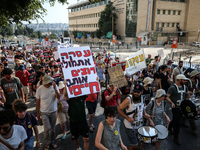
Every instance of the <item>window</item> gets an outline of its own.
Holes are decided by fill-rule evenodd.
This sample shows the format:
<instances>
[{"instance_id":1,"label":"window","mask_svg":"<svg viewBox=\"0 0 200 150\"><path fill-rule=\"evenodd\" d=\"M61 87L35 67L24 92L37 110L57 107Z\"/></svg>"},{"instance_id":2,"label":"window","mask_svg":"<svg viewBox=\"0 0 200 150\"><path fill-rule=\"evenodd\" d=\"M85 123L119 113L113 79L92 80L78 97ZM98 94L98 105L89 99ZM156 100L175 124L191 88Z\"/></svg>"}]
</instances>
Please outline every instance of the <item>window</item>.
<instances>
[{"instance_id":1,"label":"window","mask_svg":"<svg viewBox=\"0 0 200 150\"><path fill-rule=\"evenodd\" d=\"M107 5L110 1L111 0L107 0Z\"/></svg>"},{"instance_id":2,"label":"window","mask_svg":"<svg viewBox=\"0 0 200 150\"><path fill-rule=\"evenodd\" d=\"M170 15L171 14L171 10L168 10L168 15Z\"/></svg>"},{"instance_id":3,"label":"window","mask_svg":"<svg viewBox=\"0 0 200 150\"><path fill-rule=\"evenodd\" d=\"M97 1L96 6L99 6L101 4L98 2Z\"/></svg>"},{"instance_id":4,"label":"window","mask_svg":"<svg viewBox=\"0 0 200 150\"><path fill-rule=\"evenodd\" d=\"M164 27L165 23L162 23L162 27Z\"/></svg>"},{"instance_id":5,"label":"window","mask_svg":"<svg viewBox=\"0 0 200 150\"><path fill-rule=\"evenodd\" d=\"M176 15L176 10L173 10L173 15Z\"/></svg>"},{"instance_id":6,"label":"window","mask_svg":"<svg viewBox=\"0 0 200 150\"><path fill-rule=\"evenodd\" d=\"M84 9L87 9L87 5L84 5Z\"/></svg>"},{"instance_id":7,"label":"window","mask_svg":"<svg viewBox=\"0 0 200 150\"><path fill-rule=\"evenodd\" d=\"M159 27L159 23L157 21L156 26L157 27Z\"/></svg>"},{"instance_id":8,"label":"window","mask_svg":"<svg viewBox=\"0 0 200 150\"><path fill-rule=\"evenodd\" d=\"M165 10L163 10L163 14L165 14Z\"/></svg>"},{"instance_id":9,"label":"window","mask_svg":"<svg viewBox=\"0 0 200 150\"><path fill-rule=\"evenodd\" d=\"M81 6L81 10L83 10L83 6Z\"/></svg>"},{"instance_id":10,"label":"window","mask_svg":"<svg viewBox=\"0 0 200 150\"><path fill-rule=\"evenodd\" d=\"M91 4L88 4L88 8L91 8Z\"/></svg>"},{"instance_id":11,"label":"window","mask_svg":"<svg viewBox=\"0 0 200 150\"><path fill-rule=\"evenodd\" d=\"M174 23L172 23L172 27L174 27Z\"/></svg>"},{"instance_id":12,"label":"window","mask_svg":"<svg viewBox=\"0 0 200 150\"><path fill-rule=\"evenodd\" d=\"M157 13L158 14L160 14L160 10L158 8Z\"/></svg>"},{"instance_id":13,"label":"window","mask_svg":"<svg viewBox=\"0 0 200 150\"><path fill-rule=\"evenodd\" d=\"M101 5L104 5L105 4L105 0L103 0L102 2L101 0Z\"/></svg>"},{"instance_id":14,"label":"window","mask_svg":"<svg viewBox=\"0 0 200 150\"><path fill-rule=\"evenodd\" d=\"M181 13L181 11L178 11L178 15L182 14Z\"/></svg>"},{"instance_id":15,"label":"window","mask_svg":"<svg viewBox=\"0 0 200 150\"><path fill-rule=\"evenodd\" d=\"M167 27L171 26L170 25L170 23L167 23Z\"/></svg>"},{"instance_id":16,"label":"window","mask_svg":"<svg viewBox=\"0 0 200 150\"><path fill-rule=\"evenodd\" d=\"M95 3L93 3L91 7L95 7Z\"/></svg>"}]
</instances>

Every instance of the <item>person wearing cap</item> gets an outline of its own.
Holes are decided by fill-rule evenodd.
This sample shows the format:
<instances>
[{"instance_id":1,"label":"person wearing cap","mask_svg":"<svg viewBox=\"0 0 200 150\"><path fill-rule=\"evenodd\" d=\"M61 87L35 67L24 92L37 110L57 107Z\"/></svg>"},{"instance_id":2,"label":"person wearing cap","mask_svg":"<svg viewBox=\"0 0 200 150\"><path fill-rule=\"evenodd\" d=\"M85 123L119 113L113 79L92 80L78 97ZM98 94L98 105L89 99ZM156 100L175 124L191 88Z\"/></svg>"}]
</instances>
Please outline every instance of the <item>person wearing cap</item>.
<instances>
[{"instance_id":1,"label":"person wearing cap","mask_svg":"<svg viewBox=\"0 0 200 150\"><path fill-rule=\"evenodd\" d=\"M119 106L120 104L120 94L118 89L117 88L116 86L115 88L111 80L109 82L109 89L108 89L104 92L104 96L106 101L106 106Z\"/></svg>"},{"instance_id":2,"label":"person wearing cap","mask_svg":"<svg viewBox=\"0 0 200 150\"><path fill-rule=\"evenodd\" d=\"M15 99L19 99L21 96L21 99L25 102L24 98L24 94L22 86L23 86L19 78L18 78L14 76L12 76L13 71L9 68L5 68L3 71L3 73L5 76L5 77L1 79L1 87L3 90L5 95L6 101L6 103L4 103L5 108L8 109L12 109L12 103L13 103Z\"/></svg>"},{"instance_id":3,"label":"person wearing cap","mask_svg":"<svg viewBox=\"0 0 200 150\"><path fill-rule=\"evenodd\" d=\"M153 79L149 77L146 77L143 81L143 85L144 83L143 88L143 94L142 94L145 99L145 105L146 105L150 102L152 97L153 97L153 91L151 87L152 85Z\"/></svg>"},{"instance_id":4,"label":"person wearing cap","mask_svg":"<svg viewBox=\"0 0 200 150\"><path fill-rule=\"evenodd\" d=\"M14 59L24 59L24 55L20 53L22 52L19 50L17 50L16 52L16 56L15 54Z\"/></svg>"},{"instance_id":5,"label":"person wearing cap","mask_svg":"<svg viewBox=\"0 0 200 150\"><path fill-rule=\"evenodd\" d=\"M161 56L155 56L153 64L156 72L157 70L158 72L159 65L160 59L161 61Z\"/></svg>"},{"instance_id":6,"label":"person wearing cap","mask_svg":"<svg viewBox=\"0 0 200 150\"><path fill-rule=\"evenodd\" d=\"M150 64L146 67L148 68L143 69L142 73L145 75L145 73L148 73L152 79L153 77L153 64Z\"/></svg>"},{"instance_id":7,"label":"person wearing cap","mask_svg":"<svg viewBox=\"0 0 200 150\"><path fill-rule=\"evenodd\" d=\"M66 100L66 98L63 93L65 86L62 80L61 82L60 80L58 88L60 93L60 99L57 99L58 107L57 115L59 123L60 123L61 129L63 133L63 135L61 139L64 140L66 137L66 132L67 130L66 125L68 121L68 108L69 106Z\"/></svg>"},{"instance_id":8,"label":"person wearing cap","mask_svg":"<svg viewBox=\"0 0 200 150\"><path fill-rule=\"evenodd\" d=\"M32 65L32 66L36 73L37 72L38 72L41 65L40 65L38 60L36 59L35 58L34 65Z\"/></svg>"},{"instance_id":9,"label":"person wearing cap","mask_svg":"<svg viewBox=\"0 0 200 150\"><path fill-rule=\"evenodd\" d=\"M16 65L14 66L14 70L15 72L18 71L19 66L22 64L22 60L18 59L17 61L16 59Z\"/></svg>"},{"instance_id":10,"label":"person wearing cap","mask_svg":"<svg viewBox=\"0 0 200 150\"><path fill-rule=\"evenodd\" d=\"M143 126L143 116L148 119L150 117L146 112L144 108L143 97L141 96L143 87L139 84L136 84L132 93L119 105L118 110L119 114L124 118L124 122L125 130L126 134L127 134L130 146L128 149L131 150L135 150L137 149L139 144L137 134L137 129L142 126ZM142 149L144 143L142 142L140 142L140 149ZM125 113L124 111L125 108Z\"/></svg>"},{"instance_id":11,"label":"person wearing cap","mask_svg":"<svg viewBox=\"0 0 200 150\"><path fill-rule=\"evenodd\" d=\"M148 54L148 59L147 57L146 62L147 68L150 63L151 65L151 61L154 59L151 58L151 54Z\"/></svg>"},{"instance_id":12,"label":"person wearing cap","mask_svg":"<svg viewBox=\"0 0 200 150\"><path fill-rule=\"evenodd\" d=\"M173 82L176 83L176 78L177 80L176 76L180 74L183 74L183 61L179 61L178 66L173 69L173 74L172 72L173 76Z\"/></svg>"},{"instance_id":13,"label":"person wearing cap","mask_svg":"<svg viewBox=\"0 0 200 150\"><path fill-rule=\"evenodd\" d=\"M48 150L50 144L53 148L57 148L57 146L55 143L55 137L56 139L55 132L55 128L57 117L57 99L60 99L60 94L57 86L53 78L48 75L44 75L42 78L42 84L36 91L36 108L37 116L38 120L40 120L40 116L42 116L42 120L44 127L44 135L45 145L46 143L44 150Z\"/></svg>"},{"instance_id":14,"label":"person wearing cap","mask_svg":"<svg viewBox=\"0 0 200 150\"><path fill-rule=\"evenodd\" d=\"M169 130L172 134L174 131L174 141L177 145L181 145L179 141L180 121L181 123L182 113L180 107L180 101L185 100L187 96L189 98L191 97L188 92L188 87L184 85L186 81L189 79L184 76L186 75L180 74L176 76L176 84L172 85L168 90L166 100L170 103L172 108L172 112L173 116L172 115L172 120L169 125ZM173 127L173 131L172 129Z\"/></svg>"},{"instance_id":15,"label":"person wearing cap","mask_svg":"<svg viewBox=\"0 0 200 150\"><path fill-rule=\"evenodd\" d=\"M26 71L24 66L25 65L21 64L18 69L18 70L15 74L15 76L19 78L23 86L23 90L25 97L25 104L27 101L29 92L29 88L28 83L30 74L27 70Z\"/></svg>"},{"instance_id":16,"label":"person wearing cap","mask_svg":"<svg viewBox=\"0 0 200 150\"><path fill-rule=\"evenodd\" d=\"M160 89L156 91L155 99L152 99L147 106L145 110L146 110L146 113L154 117L152 118L148 118L149 124L153 127L155 128L156 125L167 125L164 122L166 117L167 124L171 123L170 122L170 119L167 115L164 110L164 100L167 96L165 90L161 89ZM155 142L156 150L159 150L161 145L161 141L156 140Z\"/></svg>"},{"instance_id":17,"label":"person wearing cap","mask_svg":"<svg viewBox=\"0 0 200 150\"><path fill-rule=\"evenodd\" d=\"M109 58L108 54L104 60L105 63L108 63Z\"/></svg>"},{"instance_id":18,"label":"person wearing cap","mask_svg":"<svg viewBox=\"0 0 200 150\"><path fill-rule=\"evenodd\" d=\"M125 86L120 88L121 93L122 93L120 97L121 102L123 102L123 100L125 100L127 96L131 93L132 84L134 84L130 81L130 77L127 73L125 76L125 77L127 81L128 84Z\"/></svg>"}]
</instances>

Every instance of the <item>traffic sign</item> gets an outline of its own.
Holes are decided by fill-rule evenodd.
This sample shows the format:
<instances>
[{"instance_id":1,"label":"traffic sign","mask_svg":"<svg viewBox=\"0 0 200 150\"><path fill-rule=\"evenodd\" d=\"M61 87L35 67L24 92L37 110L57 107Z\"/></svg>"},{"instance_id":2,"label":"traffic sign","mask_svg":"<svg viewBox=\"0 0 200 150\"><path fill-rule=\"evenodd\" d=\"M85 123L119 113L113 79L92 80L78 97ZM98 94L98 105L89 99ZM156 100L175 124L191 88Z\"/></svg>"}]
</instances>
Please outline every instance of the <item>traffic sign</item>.
<instances>
[{"instance_id":1,"label":"traffic sign","mask_svg":"<svg viewBox=\"0 0 200 150\"><path fill-rule=\"evenodd\" d=\"M174 40L172 43L171 49L172 48L177 48L177 41Z\"/></svg>"},{"instance_id":2,"label":"traffic sign","mask_svg":"<svg viewBox=\"0 0 200 150\"><path fill-rule=\"evenodd\" d=\"M177 40L176 42L174 39L173 44L177 44Z\"/></svg>"},{"instance_id":3,"label":"traffic sign","mask_svg":"<svg viewBox=\"0 0 200 150\"><path fill-rule=\"evenodd\" d=\"M174 39L174 41L178 41L178 37L174 37L173 41Z\"/></svg>"}]
</instances>

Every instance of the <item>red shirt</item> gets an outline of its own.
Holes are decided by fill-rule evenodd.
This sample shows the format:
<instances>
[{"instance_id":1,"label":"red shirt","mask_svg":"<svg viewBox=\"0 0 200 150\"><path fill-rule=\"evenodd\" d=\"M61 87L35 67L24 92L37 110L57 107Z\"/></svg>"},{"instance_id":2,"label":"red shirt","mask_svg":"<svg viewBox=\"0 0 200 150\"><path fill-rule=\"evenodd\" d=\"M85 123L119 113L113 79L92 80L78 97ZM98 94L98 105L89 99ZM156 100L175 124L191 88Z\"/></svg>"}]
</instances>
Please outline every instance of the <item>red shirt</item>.
<instances>
[{"instance_id":1,"label":"red shirt","mask_svg":"<svg viewBox=\"0 0 200 150\"><path fill-rule=\"evenodd\" d=\"M94 102L97 101L97 93L92 93L91 95L90 93L86 99L86 101Z\"/></svg>"},{"instance_id":2,"label":"red shirt","mask_svg":"<svg viewBox=\"0 0 200 150\"><path fill-rule=\"evenodd\" d=\"M118 90L117 90L114 96L108 101L106 101L106 106L117 106L117 100L120 99L120 95ZM107 96L111 96L110 95L112 92L111 93L110 89L107 90L105 91L104 94L105 97ZM108 90L110 91L110 94L109 94ZM105 100L106 100L107 99L105 99Z\"/></svg>"},{"instance_id":3,"label":"red shirt","mask_svg":"<svg viewBox=\"0 0 200 150\"><path fill-rule=\"evenodd\" d=\"M15 76L19 78L23 86L28 86L28 79L30 75L30 73L26 70L23 71L23 72L20 70L18 70L15 74Z\"/></svg>"}]
</instances>

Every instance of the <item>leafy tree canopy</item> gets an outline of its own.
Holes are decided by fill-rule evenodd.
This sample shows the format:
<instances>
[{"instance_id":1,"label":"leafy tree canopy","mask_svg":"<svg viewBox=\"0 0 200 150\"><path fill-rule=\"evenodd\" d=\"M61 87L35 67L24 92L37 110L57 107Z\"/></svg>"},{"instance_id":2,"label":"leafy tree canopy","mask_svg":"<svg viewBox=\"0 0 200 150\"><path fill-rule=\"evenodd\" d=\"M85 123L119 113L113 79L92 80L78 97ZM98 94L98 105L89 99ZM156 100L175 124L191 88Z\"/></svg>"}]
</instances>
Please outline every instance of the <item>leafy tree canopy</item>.
<instances>
[{"instance_id":1,"label":"leafy tree canopy","mask_svg":"<svg viewBox=\"0 0 200 150\"><path fill-rule=\"evenodd\" d=\"M64 37L69 37L69 34L67 30L64 30Z\"/></svg>"},{"instance_id":2,"label":"leafy tree canopy","mask_svg":"<svg viewBox=\"0 0 200 150\"><path fill-rule=\"evenodd\" d=\"M9 24L15 23L18 24L22 24L22 21L26 21L30 23L31 23L31 20L35 20L38 21L38 19L42 19L44 21L42 18L43 18L44 14L45 16L47 11L43 6L43 5L46 1L47 2L51 5L49 6L54 6L56 0L0 0L0 27L4 25ZM67 1L68 0L57 0L59 3L64 4L68 4Z\"/></svg>"}]
</instances>

